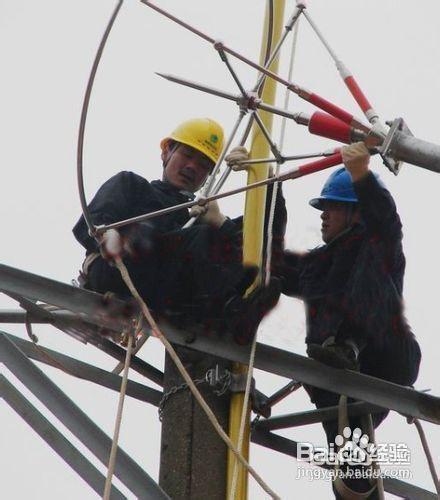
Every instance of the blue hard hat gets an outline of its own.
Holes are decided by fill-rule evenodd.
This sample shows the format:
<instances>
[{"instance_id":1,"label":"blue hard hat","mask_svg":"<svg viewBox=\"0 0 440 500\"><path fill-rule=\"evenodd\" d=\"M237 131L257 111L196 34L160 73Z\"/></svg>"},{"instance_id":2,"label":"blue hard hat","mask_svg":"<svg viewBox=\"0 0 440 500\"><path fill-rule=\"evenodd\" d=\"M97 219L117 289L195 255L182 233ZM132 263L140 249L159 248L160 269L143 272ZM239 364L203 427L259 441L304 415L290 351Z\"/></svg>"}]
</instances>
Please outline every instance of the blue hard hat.
<instances>
[{"instance_id":1,"label":"blue hard hat","mask_svg":"<svg viewBox=\"0 0 440 500\"><path fill-rule=\"evenodd\" d=\"M323 210L322 202L326 200L353 203L357 203L358 199L353 187L351 176L345 168L340 168L331 174L324 185L320 195L318 198L314 198L309 201L309 204L316 209Z\"/></svg>"}]
</instances>

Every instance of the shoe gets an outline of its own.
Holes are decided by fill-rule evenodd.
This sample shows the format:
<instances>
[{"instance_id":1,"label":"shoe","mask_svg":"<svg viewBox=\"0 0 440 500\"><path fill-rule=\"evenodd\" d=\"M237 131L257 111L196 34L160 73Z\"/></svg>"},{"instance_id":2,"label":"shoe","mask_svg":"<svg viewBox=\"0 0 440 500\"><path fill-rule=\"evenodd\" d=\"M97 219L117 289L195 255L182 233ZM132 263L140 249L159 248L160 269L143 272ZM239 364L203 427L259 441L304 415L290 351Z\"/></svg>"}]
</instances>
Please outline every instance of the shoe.
<instances>
[{"instance_id":1,"label":"shoe","mask_svg":"<svg viewBox=\"0 0 440 500\"><path fill-rule=\"evenodd\" d=\"M233 335L235 342L240 345L248 345L253 339L260 323L263 318L270 310L274 308L278 301L281 293L281 283L279 279L275 278L271 278L269 285L256 288L248 297L235 296L226 303L224 309L224 315L226 324L228 329Z\"/></svg>"},{"instance_id":2,"label":"shoe","mask_svg":"<svg viewBox=\"0 0 440 500\"><path fill-rule=\"evenodd\" d=\"M347 343L334 343L320 345L311 343L307 345L307 353L309 357L329 366L336 368L347 369L358 371L359 370L358 353L354 346Z\"/></svg>"}]
</instances>

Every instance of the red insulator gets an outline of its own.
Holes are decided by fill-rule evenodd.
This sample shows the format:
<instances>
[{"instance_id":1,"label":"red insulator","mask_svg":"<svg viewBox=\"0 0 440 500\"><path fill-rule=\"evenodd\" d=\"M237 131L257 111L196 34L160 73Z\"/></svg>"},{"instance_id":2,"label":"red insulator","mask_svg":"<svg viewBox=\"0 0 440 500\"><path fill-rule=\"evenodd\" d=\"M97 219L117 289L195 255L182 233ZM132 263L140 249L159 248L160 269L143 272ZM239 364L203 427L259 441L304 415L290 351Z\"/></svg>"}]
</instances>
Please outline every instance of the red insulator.
<instances>
[{"instance_id":1,"label":"red insulator","mask_svg":"<svg viewBox=\"0 0 440 500\"><path fill-rule=\"evenodd\" d=\"M307 100L325 112L346 123L350 125L354 119L353 115L349 113L318 95L313 93L309 95Z\"/></svg>"},{"instance_id":2,"label":"red insulator","mask_svg":"<svg viewBox=\"0 0 440 500\"><path fill-rule=\"evenodd\" d=\"M344 79L347 86L364 113L366 113L372 109L372 107L365 95L363 93L353 76L349 76Z\"/></svg>"},{"instance_id":3,"label":"red insulator","mask_svg":"<svg viewBox=\"0 0 440 500\"><path fill-rule=\"evenodd\" d=\"M328 114L318 111L311 116L308 128L310 133L345 143L351 143L351 126Z\"/></svg>"}]
</instances>

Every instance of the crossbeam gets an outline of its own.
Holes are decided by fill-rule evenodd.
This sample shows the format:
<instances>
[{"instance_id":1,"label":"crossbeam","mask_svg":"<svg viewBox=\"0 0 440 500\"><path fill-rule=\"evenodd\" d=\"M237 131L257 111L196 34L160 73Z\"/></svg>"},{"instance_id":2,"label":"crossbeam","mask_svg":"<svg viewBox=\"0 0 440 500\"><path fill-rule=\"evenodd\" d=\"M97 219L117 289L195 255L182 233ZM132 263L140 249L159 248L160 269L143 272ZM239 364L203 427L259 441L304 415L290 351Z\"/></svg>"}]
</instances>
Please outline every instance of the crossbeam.
<instances>
[{"instance_id":1,"label":"crossbeam","mask_svg":"<svg viewBox=\"0 0 440 500\"><path fill-rule=\"evenodd\" d=\"M313 410L277 416L258 421L256 428L267 431L271 430L282 429L304 425L308 425L317 423L338 418L338 406L332 406L317 410ZM385 409L378 406L363 402L355 402L347 405L347 411L349 416L358 416L385 411Z\"/></svg>"},{"instance_id":2,"label":"crossbeam","mask_svg":"<svg viewBox=\"0 0 440 500\"><path fill-rule=\"evenodd\" d=\"M53 382L33 363L20 350L8 337L0 332L0 361L55 415L104 465L108 465L111 447L111 439ZM118 448L117 458L115 466L115 474L139 499L164 499L169 498L150 476L126 453L122 449Z\"/></svg>"},{"instance_id":3,"label":"crossbeam","mask_svg":"<svg viewBox=\"0 0 440 500\"><path fill-rule=\"evenodd\" d=\"M22 352L32 359L49 365L56 368L62 367L70 374L83 380L86 380L110 389L119 393L122 378L118 375L96 367L60 353L56 351L36 345L19 337L3 332ZM162 397L162 392L149 387L129 379L125 393L129 396L157 407Z\"/></svg>"},{"instance_id":4,"label":"crossbeam","mask_svg":"<svg viewBox=\"0 0 440 500\"><path fill-rule=\"evenodd\" d=\"M258 343L255 360L255 368L260 369L290 379L298 380L304 383L347 396L424 420L440 424L440 398L430 395L380 379L349 370L331 368L312 359L274 347ZM232 340L203 336L197 336L192 343L188 344L186 335L170 325L162 322L163 330L171 342L241 363L247 363L249 358L249 347L236 345Z\"/></svg>"},{"instance_id":5,"label":"crossbeam","mask_svg":"<svg viewBox=\"0 0 440 500\"><path fill-rule=\"evenodd\" d=\"M389 382L353 371L333 368L303 356L259 343L256 350L255 368L327 390L396 411L405 415L440 424L440 398ZM46 300L48 281L50 284L50 294L57 305L65 309L80 311L82 307L93 316L97 316L95 307L102 312L102 296L52 280L2 265L0 265L0 279L2 290L7 286L15 289L20 287L20 294L25 294L28 280L32 287L32 297ZM249 359L249 347L237 345L231 338L203 335L188 337L187 332L180 331L163 320L160 324L169 341L179 345L241 363L246 364ZM121 311L127 311L123 301L116 301ZM7 283L2 282L3 274L8 277ZM73 295L72 306L69 295L69 288ZM88 302L91 294L93 298L93 303ZM114 323L118 322L120 318L114 317ZM57 294L58 288L61 293Z\"/></svg>"},{"instance_id":6,"label":"crossbeam","mask_svg":"<svg viewBox=\"0 0 440 500\"><path fill-rule=\"evenodd\" d=\"M0 375L0 395L19 416L52 448L101 498L104 492L105 482L105 476L78 450L73 446L71 442L46 419L3 375ZM126 497L112 484L110 496L110 500L124 500Z\"/></svg>"}]
</instances>

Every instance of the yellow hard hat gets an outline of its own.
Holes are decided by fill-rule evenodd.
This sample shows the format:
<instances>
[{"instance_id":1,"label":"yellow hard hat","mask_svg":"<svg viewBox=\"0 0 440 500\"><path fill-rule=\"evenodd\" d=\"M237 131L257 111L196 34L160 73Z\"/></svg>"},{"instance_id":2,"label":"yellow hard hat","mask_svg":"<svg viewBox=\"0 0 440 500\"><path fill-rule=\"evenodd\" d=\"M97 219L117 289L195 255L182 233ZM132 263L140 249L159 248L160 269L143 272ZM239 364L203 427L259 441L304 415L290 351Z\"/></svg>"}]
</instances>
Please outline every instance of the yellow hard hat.
<instances>
[{"instance_id":1,"label":"yellow hard hat","mask_svg":"<svg viewBox=\"0 0 440 500\"><path fill-rule=\"evenodd\" d=\"M207 118L194 118L186 121L177 126L173 132L167 137L162 140L160 144L163 149L167 141L171 139L194 148L207 156L216 164L223 147L223 136L224 138L223 128L214 120Z\"/></svg>"}]
</instances>

